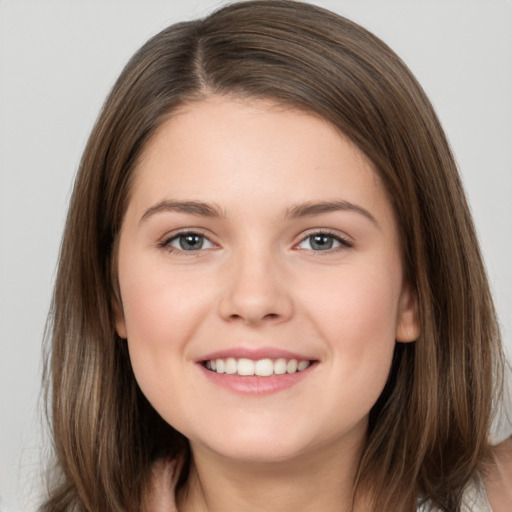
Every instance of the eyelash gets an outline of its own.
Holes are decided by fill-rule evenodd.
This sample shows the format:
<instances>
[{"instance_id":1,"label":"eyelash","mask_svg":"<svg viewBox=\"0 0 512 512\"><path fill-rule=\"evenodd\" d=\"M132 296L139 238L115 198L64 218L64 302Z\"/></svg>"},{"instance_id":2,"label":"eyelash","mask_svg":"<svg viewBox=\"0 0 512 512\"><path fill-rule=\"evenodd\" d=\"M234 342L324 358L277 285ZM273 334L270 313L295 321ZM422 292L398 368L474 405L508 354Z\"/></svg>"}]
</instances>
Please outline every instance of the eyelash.
<instances>
[{"instance_id":1,"label":"eyelash","mask_svg":"<svg viewBox=\"0 0 512 512\"><path fill-rule=\"evenodd\" d=\"M331 231L327 229L320 229L315 231L310 232L303 236L299 243L293 247L296 247L304 242L309 239L311 239L316 236L323 236L328 237L335 241L339 243L339 247L331 248L325 250L299 249L300 250L306 250L312 252L316 256L322 256L326 254L331 254L340 252L349 249L353 248L353 243L339 234Z\"/></svg>"},{"instance_id":2,"label":"eyelash","mask_svg":"<svg viewBox=\"0 0 512 512\"><path fill-rule=\"evenodd\" d=\"M185 230L177 233L163 240L159 245L161 247L165 249L170 253L191 253L191 254L199 252L202 248L195 250L191 250L179 249L170 245L172 241L178 240L182 237L189 236L191 235L200 237L204 240L215 246L216 244L210 240L207 236L198 230Z\"/></svg>"},{"instance_id":3,"label":"eyelash","mask_svg":"<svg viewBox=\"0 0 512 512\"><path fill-rule=\"evenodd\" d=\"M309 251L318 255L322 255L322 253L330 254L353 248L353 243L338 234L325 229L307 233L294 247L295 248L309 239L311 239L316 236L323 236L328 237L340 244L338 247L322 250L304 249L297 249L304 251ZM194 254L206 249L201 248L194 250L179 249L170 245L174 241L179 240L179 238L189 235L197 236L215 246L216 244L209 239L206 235L197 230L186 230L177 233L159 243L159 246L165 249L170 253L189 253Z\"/></svg>"}]
</instances>

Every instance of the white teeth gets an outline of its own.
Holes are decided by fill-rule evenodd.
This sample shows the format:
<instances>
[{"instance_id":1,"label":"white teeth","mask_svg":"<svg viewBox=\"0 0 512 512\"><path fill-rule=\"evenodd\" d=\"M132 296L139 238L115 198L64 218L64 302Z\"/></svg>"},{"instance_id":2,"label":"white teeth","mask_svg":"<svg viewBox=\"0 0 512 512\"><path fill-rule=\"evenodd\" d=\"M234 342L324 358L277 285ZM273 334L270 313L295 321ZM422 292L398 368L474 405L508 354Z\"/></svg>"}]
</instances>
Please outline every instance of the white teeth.
<instances>
[{"instance_id":1,"label":"white teeth","mask_svg":"<svg viewBox=\"0 0 512 512\"><path fill-rule=\"evenodd\" d=\"M309 366L309 361L300 361L297 366L297 370L299 371L303 371L305 369Z\"/></svg>"},{"instance_id":2,"label":"white teeth","mask_svg":"<svg viewBox=\"0 0 512 512\"><path fill-rule=\"evenodd\" d=\"M225 368L225 373L228 374L233 374L237 373L238 368L236 359L232 358L228 358L226 359Z\"/></svg>"},{"instance_id":3,"label":"white teeth","mask_svg":"<svg viewBox=\"0 0 512 512\"><path fill-rule=\"evenodd\" d=\"M253 360L242 358L238 360L238 374L241 375L246 376L250 376L255 374L255 364Z\"/></svg>"},{"instance_id":4,"label":"white teeth","mask_svg":"<svg viewBox=\"0 0 512 512\"><path fill-rule=\"evenodd\" d=\"M274 362L274 373L277 375L281 375L286 373L287 366L287 362L285 358L280 358Z\"/></svg>"},{"instance_id":5,"label":"white teeth","mask_svg":"<svg viewBox=\"0 0 512 512\"><path fill-rule=\"evenodd\" d=\"M220 374L237 374L241 376L258 376L265 377L275 375L291 374L302 371L309 367L312 362L305 360L299 361L295 359L289 359L281 358L274 360L267 358L254 361L254 360L243 358L238 359L231 357L224 359L219 359L206 361L205 366L207 369Z\"/></svg>"},{"instance_id":6,"label":"white teeth","mask_svg":"<svg viewBox=\"0 0 512 512\"><path fill-rule=\"evenodd\" d=\"M262 376L269 376L273 374L274 372L274 368L273 361L270 359L264 359L256 361L255 366L255 375Z\"/></svg>"},{"instance_id":7,"label":"white teeth","mask_svg":"<svg viewBox=\"0 0 512 512\"><path fill-rule=\"evenodd\" d=\"M296 372L298 368L298 364L297 360L293 359L287 362L287 373L294 373Z\"/></svg>"},{"instance_id":8,"label":"white teeth","mask_svg":"<svg viewBox=\"0 0 512 512\"><path fill-rule=\"evenodd\" d=\"M220 359L217 359L216 362L216 372L221 374L224 373L225 373L225 364L224 360Z\"/></svg>"}]
</instances>

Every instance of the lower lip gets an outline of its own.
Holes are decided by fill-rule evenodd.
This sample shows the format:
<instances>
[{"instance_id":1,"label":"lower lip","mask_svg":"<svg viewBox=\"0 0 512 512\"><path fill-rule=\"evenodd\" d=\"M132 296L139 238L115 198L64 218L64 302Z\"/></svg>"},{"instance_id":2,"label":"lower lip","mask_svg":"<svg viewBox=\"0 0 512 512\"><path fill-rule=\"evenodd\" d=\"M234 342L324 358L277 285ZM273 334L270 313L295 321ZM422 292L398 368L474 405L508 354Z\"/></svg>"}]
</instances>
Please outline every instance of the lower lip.
<instances>
[{"instance_id":1,"label":"lower lip","mask_svg":"<svg viewBox=\"0 0 512 512\"><path fill-rule=\"evenodd\" d=\"M215 384L223 387L235 393L253 395L267 395L291 388L308 377L317 365L314 361L304 370L291 374L275 375L266 377L254 376L241 376L234 374L220 374L205 368L202 364L198 364L199 368L208 379Z\"/></svg>"}]
</instances>

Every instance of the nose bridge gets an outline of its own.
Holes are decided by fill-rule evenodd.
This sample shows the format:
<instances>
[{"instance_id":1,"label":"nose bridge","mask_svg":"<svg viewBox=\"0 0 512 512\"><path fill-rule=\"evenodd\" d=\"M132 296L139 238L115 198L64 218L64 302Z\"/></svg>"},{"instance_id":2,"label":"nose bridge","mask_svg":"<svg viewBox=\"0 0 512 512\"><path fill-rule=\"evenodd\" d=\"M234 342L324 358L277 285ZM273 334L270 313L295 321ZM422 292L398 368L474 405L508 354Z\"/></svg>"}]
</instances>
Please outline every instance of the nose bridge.
<instances>
[{"instance_id":1,"label":"nose bridge","mask_svg":"<svg viewBox=\"0 0 512 512\"><path fill-rule=\"evenodd\" d=\"M241 319L249 323L256 323L264 320L283 321L291 316L293 308L292 300L280 257L268 244L258 244L253 240L246 243L234 252L232 260L228 264L226 285L221 301L221 315L227 319Z\"/></svg>"}]
</instances>

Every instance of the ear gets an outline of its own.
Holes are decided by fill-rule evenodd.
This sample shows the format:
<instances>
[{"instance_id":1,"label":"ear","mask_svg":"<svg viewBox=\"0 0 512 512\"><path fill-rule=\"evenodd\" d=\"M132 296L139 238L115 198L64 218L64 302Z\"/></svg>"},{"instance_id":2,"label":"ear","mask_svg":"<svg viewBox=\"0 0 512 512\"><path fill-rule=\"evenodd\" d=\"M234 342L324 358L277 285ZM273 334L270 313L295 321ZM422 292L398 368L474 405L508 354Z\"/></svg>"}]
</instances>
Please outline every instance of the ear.
<instances>
[{"instance_id":1,"label":"ear","mask_svg":"<svg viewBox=\"0 0 512 512\"><path fill-rule=\"evenodd\" d=\"M127 338L127 332L123 309L121 305L118 300L114 300L114 305L115 321L116 329L117 333L120 338L125 339Z\"/></svg>"},{"instance_id":2,"label":"ear","mask_svg":"<svg viewBox=\"0 0 512 512\"><path fill-rule=\"evenodd\" d=\"M414 341L419 337L420 331L418 312L416 295L407 283L404 283L400 296L398 307L396 337L396 341L404 343Z\"/></svg>"}]
</instances>

